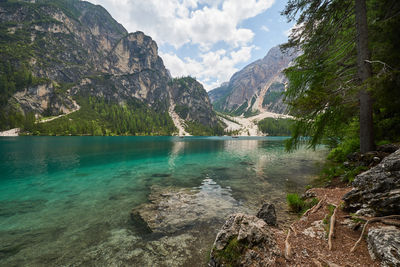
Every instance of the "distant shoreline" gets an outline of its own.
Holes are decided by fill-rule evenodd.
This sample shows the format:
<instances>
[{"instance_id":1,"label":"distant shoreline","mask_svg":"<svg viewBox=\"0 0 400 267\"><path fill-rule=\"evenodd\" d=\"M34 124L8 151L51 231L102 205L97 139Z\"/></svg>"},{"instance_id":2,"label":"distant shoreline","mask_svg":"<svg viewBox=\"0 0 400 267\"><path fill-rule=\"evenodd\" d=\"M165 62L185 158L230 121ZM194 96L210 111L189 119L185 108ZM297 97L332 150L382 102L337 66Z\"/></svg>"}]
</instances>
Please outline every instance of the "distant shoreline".
<instances>
[{"instance_id":1,"label":"distant shoreline","mask_svg":"<svg viewBox=\"0 0 400 267\"><path fill-rule=\"evenodd\" d=\"M0 133L0 137L14 137L19 136L20 130L20 128L13 128L15 129L11 129L6 131L1 131Z\"/></svg>"}]
</instances>

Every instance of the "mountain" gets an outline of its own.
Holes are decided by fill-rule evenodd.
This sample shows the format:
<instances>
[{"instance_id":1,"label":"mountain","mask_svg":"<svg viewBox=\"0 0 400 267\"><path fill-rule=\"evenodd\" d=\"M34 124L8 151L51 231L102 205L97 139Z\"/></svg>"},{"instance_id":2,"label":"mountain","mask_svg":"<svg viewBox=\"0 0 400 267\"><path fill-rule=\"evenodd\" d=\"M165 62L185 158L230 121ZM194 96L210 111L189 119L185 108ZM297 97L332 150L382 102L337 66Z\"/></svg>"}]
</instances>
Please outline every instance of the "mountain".
<instances>
[{"instance_id":1,"label":"mountain","mask_svg":"<svg viewBox=\"0 0 400 267\"><path fill-rule=\"evenodd\" d=\"M219 87L208 92L211 100L216 110L226 112L235 115L241 115L250 116L263 111L267 111L282 114L286 114L286 107L282 101L283 99L282 93L284 92L287 80L282 71L296 58L298 54L291 51L284 53L280 50L279 46L271 48L265 57L252 63L233 75L228 83L224 83Z\"/></svg>"},{"instance_id":2,"label":"mountain","mask_svg":"<svg viewBox=\"0 0 400 267\"><path fill-rule=\"evenodd\" d=\"M185 128L190 131L191 126L202 127L211 134L220 127L206 92L201 84L189 77L174 80L158 55L158 48L156 42L142 32L128 33L124 27L113 19L107 11L101 6L78 0L46 0L16 1L0 1L0 111L0 129L19 127L41 134L101 134L171 134L178 129L180 134L185 134ZM43 117L60 116L55 120L49 119L41 123L31 122Z\"/></svg>"}]
</instances>

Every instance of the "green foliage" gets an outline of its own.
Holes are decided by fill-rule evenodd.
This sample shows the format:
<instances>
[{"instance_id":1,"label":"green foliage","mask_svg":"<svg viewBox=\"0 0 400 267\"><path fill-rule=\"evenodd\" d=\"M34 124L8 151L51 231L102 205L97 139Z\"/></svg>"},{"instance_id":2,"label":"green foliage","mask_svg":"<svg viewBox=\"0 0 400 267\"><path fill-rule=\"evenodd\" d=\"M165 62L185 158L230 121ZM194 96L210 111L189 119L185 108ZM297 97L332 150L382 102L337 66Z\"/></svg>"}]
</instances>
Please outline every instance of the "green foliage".
<instances>
[{"instance_id":1,"label":"green foliage","mask_svg":"<svg viewBox=\"0 0 400 267\"><path fill-rule=\"evenodd\" d=\"M353 182L355 177L359 174L369 169L365 166L356 166L358 167L354 167L347 170L343 178L342 179L343 183L344 182L350 183Z\"/></svg>"},{"instance_id":2,"label":"green foliage","mask_svg":"<svg viewBox=\"0 0 400 267\"><path fill-rule=\"evenodd\" d=\"M78 102L82 108L78 111L49 122L35 124L31 132L38 135L171 135L176 129L168 113L160 113L150 109L143 104L131 102L124 106L113 103L107 103L104 99L91 97L85 98L81 97Z\"/></svg>"},{"instance_id":3,"label":"green foliage","mask_svg":"<svg viewBox=\"0 0 400 267\"><path fill-rule=\"evenodd\" d=\"M225 119L234 123L238 124L238 122L227 114L220 112L216 112L217 115Z\"/></svg>"},{"instance_id":4,"label":"green foliage","mask_svg":"<svg viewBox=\"0 0 400 267\"><path fill-rule=\"evenodd\" d=\"M80 10L74 5L80 1L78 0L37 0L36 2L41 6L50 6L55 7L61 10L70 18L75 19L73 20L79 21L79 17L82 16Z\"/></svg>"},{"instance_id":5,"label":"green foliage","mask_svg":"<svg viewBox=\"0 0 400 267\"><path fill-rule=\"evenodd\" d=\"M237 116L239 116L244 113L247 108L248 108L248 104L247 101L243 103L239 108L235 109L232 113L232 115Z\"/></svg>"},{"instance_id":6,"label":"green foliage","mask_svg":"<svg viewBox=\"0 0 400 267\"><path fill-rule=\"evenodd\" d=\"M315 148L318 144L323 143L327 140L334 141L328 145L332 148L349 139L355 139L358 133L345 131L349 125L358 121L359 114L358 99L358 92L362 87L358 81L356 61L354 1L339 0L327 1L289 0L284 13L290 20L296 20L297 25L301 25L293 32L284 48L301 49L304 53L297 58L294 65L284 72L289 80L289 86L285 94L285 102L289 105L289 113L297 117L296 124L292 132L292 137L287 144L288 150L297 148L303 137L310 137L306 140L310 146ZM400 84L400 53L398 47L400 43L400 21L398 17L400 10L400 3L395 0L367 0L368 9L369 39L373 72L373 77L367 81L368 90L372 93L374 100L374 127L377 140L387 140L396 141L400 140L400 93L398 89ZM335 151L339 158L347 151ZM344 146L354 147L348 144Z\"/></svg>"},{"instance_id":7,"label":"green foliage","mask_svg":"<svg viewBox=\"0 0 400 267\"><path fill-rule=\"evenodd\" d=\"M263 100L262 106L268 106L270 104L274 103L280 98L284 95L283 94L282 92L273 92L267 91L267 92Z\"/></svg>"},{"instance_id":8,"label":"green foliage","mask_svg":"<svg viewBox=\"0 0 400 267\"><path fill-rule=\"evenodd\" d=\"M187 118L188 112L189 114L189 110L188 106L184 105L176 105L174 110L175 110L176 113L183 119Z\"/></svg>"},{"instance_id":9,"label":"green foliage","mask_svg":"<svg viewBox=\"0 0 400 267\"><path fill-rule=\"evenodd\" d=\"M347 157L347 155L351 154L351 153L359 151L360 146L359 143L359 138L357 137L352 137L354 138L350 138L346 139L342 142L335 148L331 150L327 158L336 162L342 162L346 161Z\"/></svg>"},{"instance_id":10,"label":"green foliage","mask_svg":"<svg viewBox=\"0 0 400 267\"><path fill-rule=\"evenodd\" d=\"M228 91L228 92L216 101L213 104L214 111L215 110L220 112L224 112L225 111L224 108L224 104L227 98L231 92L231 90Z\"/></svg>"},{"instance_id":11,"label":"green foliage","mask_svg":"<svg viewBox=\"0 0 400 267\"><path fill-rule=\"evenodd\" d=\"M208 126L197 122L191 121L186 121L186 125L185 130L189 133L194 136L219 136L224 135L224 128L220 125L218 124L217 126L213 127Z\"/></svg>"},{"instance_id":12,"label":"green foliage","mask_svg":"<svg viewBox=\"0 0 400 267\"><path fill-rule=\"evenodd\" d=\"M227 246L222 250L215 250L215 257L217 258L227 266L239 266L240 264L240 260L242 253L243 249L247 246L236 239L238 238L236 236L229 241Z\"/></svg>"},{"instance_id":13,"label":"green foliage","mask_svg":"<svg viewBox=\"0 0 400 267\"><path fill-rule=\"evenodd\" d=\"M261 131L265 134L267 134L273 136L289 136L291 133L291 129L294 122L290 119L282 119L266 118L258 122L258 126Z\"/></svg>"},{"instance_id":14,"label":"green foliage","mask_svg":"<svg viewBox=\"0 0 400 267\"><path fill-rule=\"evenodd\" d=\"M267 91L264 97L263 101L262 106L267 106L278 101L279 99L283 97L283 94L285 90L285 85L282 83L273 83Z\"/></svg>"},{"instance_id":15,"label":"green foliage","mask_svg":"<svg viewBox=\"0 0 400 267\"><path fill-rule=\"evenodd\" d=\"M216 100L213 104L214 110L218 111L219 112L224 112L223 107L227 98L230 94L232 92L232 88L228 85L230 84L227 84L213 90L210 94L210 97L213 93L214 95L217 99Z\"/></svg>"},{"instance_id":16,"label":"green foliage","mask_svg":"<svg viewBox=\"0 0 400 267\"><path fill-rule=\"evenodd\" d=\"M346 183L350 183L354 181L355 176L369 169L367 168L369 167L361 166L356 166L350 165L345 167L343 164L334 162L328 161L323 169L321 173L321 181L327 183L331 182L333 178L340 177L341 181Z\"/></svg>"},{"instance_id":17,"label":"green foliage","mask_svg":"<svg viewBox=\"0 0 400 267\"><path fill-rule=\"evenodd\" d=\"M322 171L322 175L321 175L324 180L330 182L333 178L342 176L343 177L345 175L346 171L342 164L334 164L330 163L332 164L326 164L328 165L324 167Z\"/></svg>"},{"instance_id":18,"label":"green foliage","mask_svg":"<svg viewBox=\"0 0 400 267\"><path fill-rule=\"evenodd\" d=\"M289 208L294 212L300 214L304 213L306 210L312 207L318 203L318 199L317 198L313 198L310 200L304 201L299 195L295 193L288 193L286 197Z\"/></svg>"}]
</instances>

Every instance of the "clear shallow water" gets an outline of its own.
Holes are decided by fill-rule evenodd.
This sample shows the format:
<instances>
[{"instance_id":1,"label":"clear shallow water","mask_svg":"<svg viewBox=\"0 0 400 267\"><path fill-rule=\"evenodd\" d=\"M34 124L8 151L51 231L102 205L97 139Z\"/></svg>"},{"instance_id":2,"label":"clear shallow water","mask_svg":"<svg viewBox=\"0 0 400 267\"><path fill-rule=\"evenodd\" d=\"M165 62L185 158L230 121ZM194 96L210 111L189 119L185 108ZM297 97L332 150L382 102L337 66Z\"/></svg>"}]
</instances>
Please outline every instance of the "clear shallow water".
<instances>
[{"instance_id":1,"label":"clear shallow water","mask_svg":"<svg viewBox=\"0 0 400 267\"><path fill-rule=\"evenodd\" d=\"M215 235L229 213L240 211L254 213L264 200L277 204L280 222L287 218L285 202L286 192L301 191L317 174L325 152L300 150L290 154L284 153L283 138L277 137L254 138L208 137L192 137L183 139L175 137L17 137L19 138L0 138L0 266L108 266L113 265L164 266L204 266ZM151 212L162 209L156 205L163 201L169 203L154 233L144 231L143 224L132 219L130 215L131 210Z\"/></svg>"}]
</instances>

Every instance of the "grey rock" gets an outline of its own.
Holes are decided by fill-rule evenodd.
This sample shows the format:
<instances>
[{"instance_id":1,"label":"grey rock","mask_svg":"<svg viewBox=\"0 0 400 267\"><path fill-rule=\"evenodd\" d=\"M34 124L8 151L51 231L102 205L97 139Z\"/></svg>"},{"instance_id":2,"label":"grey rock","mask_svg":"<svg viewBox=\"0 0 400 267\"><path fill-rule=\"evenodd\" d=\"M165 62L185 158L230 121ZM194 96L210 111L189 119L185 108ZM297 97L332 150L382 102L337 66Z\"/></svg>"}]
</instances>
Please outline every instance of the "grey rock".
<instances>
[{"instance_id":1,"label":"grey rock","mask_svg":"<svg viewBox=\"0 0 400 267\"><path fill-rule=\"evenodd\" d=\"M377 151L388 153L392 153L399 149L400 147L400 145L398 144L384 144L386 145L382 145L377 147Z\"/></svg>"},{"instance_id":2,"label":"grey rock","mask_svg":"<svg viewBox=\"0 0 400 267\"><path fill-rule=\"evenodd\" d=\"M400 266L400 229L392 226L390 227L385 227L369 229L367 238L368 248L370 254L373 259L379 259L381 262L381 266L385 267Z\"/></svg>"},{"instance_id":3,"label":"grey rock","mask_svg":"<svg viewBox=\"0 0 400 267\"><path fill-rule=\"evenodd\" d=\"M311 190L307 190L304 194L303 193L301 197L302 199L306 199L315 198L317 196L316 193Z\"/></svg>"},{"instance_id":4,"label":"grey rock","mask_svg":"<svg viewBox=\"0 0 400 267\"><path fill-rule=\"evenodd\" d=\"M395 214L400 214L400 150L397 151L383 159L380 164L361 174L357 175L353 183L354 188L343 197L345 204L344 208L346 210L354 212L361 209L369 209L375 212L376 216Z\"/></svg>"},{"instance_id":5,"label":"grey rock","mask_svg":"<svg viewBox=\"0 0 400 267\"><path fill-rule=\"evenodd\" d=\"M158 53L158 48L156 42L142 32L128 33L124 27L112 18L110 14L101 6L82 1L71 1L63 8L59 8L51 3L29 3L20 0L17 5L1 5L0 24L11 32L15 32L16 28L7 26L12 24L25 25L23 29L31 43L29 43L31 58L24 60L29 60L29 68L35 77L43 78L44 83L15 93L10 99L5 110L27 113L32 112L38 116L49 115L57 115L70 112L77 108L72 99L80 96L104 98L106 102L123 105L130 103L141 103L158 112L168 112L170 107L176 105L187 106L187 115L185 119L213 127L217 125L217 119L204 87L193 78L189 84L184 84L172 78ZM19 66L21 62L16 62L15 66Z\"/></svg>"},{"instance_id":6,"label":"grey rock","mask_svg":"<svg viewBox=\"0 0 400 267\"><path fill-rule=\"evenodd\" d=\"M374 158L373 156L373 160L375 163L379 163L381 160L381 158L377 157L376 155Z\"/></svg>"},{"instance_id":7,"label":"grey rock","mask_svg":"<svg viewBox=\"0 0 400 267\"><path fill-rule=\"evenodd\" d=\"M294 51L288 51L284 53L280 50L279 45L270 49L265 57L250 64L241 70L235 73L230 79L229 83L224 83L219 87L209 91L209 95L216 108L225 111L231 112L241 110L242 112L251 111L256 111L262 103L257 103L256 99L260 98L261 102L263 98L268 98L269 93L274 92L282 93L285 89L285 84L287 80L282 71L289 66L292 61L300 54ZM268 111L284 114L287 112L287 107L283 102L283 96L271 103L267 103L261 106ZM242 108L244 105L246 108Z\"/></svg>"},{"instance_id":8,"label":"grey rock","mask_svg":"<svg viewBox=\"0 0 400 267\"><path fill-rule=\"evenodd\" d=\"M264 220L268 225L275 226L277 225L277 220L275 208L274 204L264 203L260 210L258 212L256 216L257 217Z\"/></svg>"},{"instance_id":9,"label":"grey rock","mask_svg":"<svg viewBox=\"0 0 400 267\"><path fill-rule=\"evenodd\" d=\"M230 215L217 236L211 252L209 266L252 266L255 262L260 266L275 266L276 259L280 256L280 252L277 246L273 231L272 230L265 221L254 216L240 213Z\"/></svg>"},{"instance_id":10,"label":"grey rock","mask_svg":"<svg viewBox=\"0 0 400 267\"><path fill-rule=\"evenodd\" d=\"M370 208L362 208L358 210L356 210L358 211L354 213L359 216L374 217L376 215L375 211Z\"/></svg>"}]
</instances>

